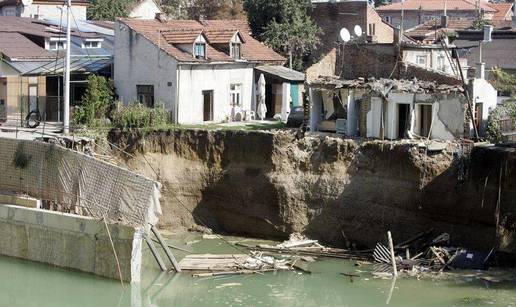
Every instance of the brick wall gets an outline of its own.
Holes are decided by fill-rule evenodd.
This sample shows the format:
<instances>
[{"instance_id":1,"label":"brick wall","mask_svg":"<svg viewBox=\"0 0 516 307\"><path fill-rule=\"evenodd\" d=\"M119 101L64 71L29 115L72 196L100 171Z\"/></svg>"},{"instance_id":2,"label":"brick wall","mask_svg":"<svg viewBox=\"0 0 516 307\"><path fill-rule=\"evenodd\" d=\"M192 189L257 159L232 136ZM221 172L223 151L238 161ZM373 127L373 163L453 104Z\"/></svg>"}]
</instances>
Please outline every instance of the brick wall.
<instances>
[{"instance_id":1,"label":"brick wall","mask_svg":"<svg viewBox=\"0 0 516 307\"><path fill-rule=\"evenodd\" d=\"M353 45L349 44L340 48L337 54L337 63L336 74L341 75L346 79L369 78L381 78L404 79L410 80L414 78L426 81L434 81L440 84L458 85L462 83L458 78L435 71L426 69L409 63L403 62L397 64L399 51L398 46L390 44L367 44Z\"/></svg>"},{"instance_id":2,"label":"brick wall","mask_svg":"<svg viewBox=\"0 0 516 307\"><path fill-rule=\"evenodd\" d=\"M323 3L315 3L312 16L318 26L321 27L324 33L321 37L321 43L316 51L312 52L311 59L314 63L318 61L331 50L336 47L336 42L338 42L340 31L343 27L347 28L352 33L355 25L362 27L363 33L362 40L365 40L369 34L369 24L375 24L375 36L379 42L386 43L393 43L394 29L384 23L374 9L370 7L366 1L344 1L334 3L327 2Z\"/></svg>"}]
</instances>

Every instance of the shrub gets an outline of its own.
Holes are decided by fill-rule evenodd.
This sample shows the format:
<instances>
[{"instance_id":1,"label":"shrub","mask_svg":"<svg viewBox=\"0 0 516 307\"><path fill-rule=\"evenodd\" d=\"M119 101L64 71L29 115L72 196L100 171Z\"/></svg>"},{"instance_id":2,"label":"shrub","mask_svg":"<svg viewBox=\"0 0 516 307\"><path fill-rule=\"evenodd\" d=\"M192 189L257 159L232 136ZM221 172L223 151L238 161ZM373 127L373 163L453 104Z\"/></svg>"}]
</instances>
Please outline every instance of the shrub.
<instances>
[{"instance_id":1,"label":"shrub","mask_svg":"<svg viewBox=\"0 0 516 307\"><path fill-rule=\"evenodd\" d=\"M134 102L127 106L119 106L113 114L113 123L114 127L124 130L139 128L154 128L166 125L169 121L169 112L165 109L163 104L158 104L158 107L150 108L145 106L137 102Z\"/></svg>"},{"instance_id":2,"label":"shrub","mask_svg":"<svg viewBox=\"0 0 516 307\"><path fill-rule=\"evenodd\" d=\"M499 106L492 111L489 116L486 131L486 135L489 141L493 143L500 143L502 140L502 133L501 129L500 120L509 118L516 122L516 101L509 101L511 102L506 102L502 105Z\"/></svg>"},{"instance_id":3,"label":"shrub","mask_svg":"<svg viewBox=\"0 0 516 307\"><path fill-rule=\"evenodd\" d=\"M88 87L84 96L83 95L81 105L76 107L75 110L73 119L75 124L81 124L89 126L93 126L100 120L105 119L112 108L114 101L114 87L112 81L101 76L92 75L88 77Z\"/></svg>"}]
</instances>

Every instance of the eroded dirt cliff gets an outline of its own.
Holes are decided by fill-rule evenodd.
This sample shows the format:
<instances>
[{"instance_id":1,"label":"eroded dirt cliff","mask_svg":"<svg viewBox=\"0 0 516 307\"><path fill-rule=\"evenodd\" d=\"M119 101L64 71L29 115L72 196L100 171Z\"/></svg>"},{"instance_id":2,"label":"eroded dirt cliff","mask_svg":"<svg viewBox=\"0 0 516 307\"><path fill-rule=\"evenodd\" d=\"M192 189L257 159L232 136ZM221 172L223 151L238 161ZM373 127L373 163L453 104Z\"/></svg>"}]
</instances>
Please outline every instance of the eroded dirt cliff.
<instances>
[{"instance_id":1,"label":"eroded dirt cliff","mask_svg":"<svg viewBox=\"0 0 516 307\"><path fill-rule=\"evenodd\" d=\"M337 138L315 136L299 139L291 132L267 132L172 130L143 135L112 131L109 137L111 141L136 157L125 156L125 162L129 168L160 181L164 184L162 205L164 210L161 226L171 229L182 227L191 228L201 221L216 230L228 233L270 238L286 238L291 232L300 232L324 242L336 245L344 245L343 234L358 245L371 246L383 239L387 230L391 230L398 242L430 228L450 233L453 243L487 250L497 245L502 250L515 252L516 213L516 149L476 148L469 160L459 159L456 150L452 148L436 154L428 154L414 143L372 141L362 142ZM496 234L497 207L500 212L498 220L500 227Z\"/></svg>"}]
</instances>

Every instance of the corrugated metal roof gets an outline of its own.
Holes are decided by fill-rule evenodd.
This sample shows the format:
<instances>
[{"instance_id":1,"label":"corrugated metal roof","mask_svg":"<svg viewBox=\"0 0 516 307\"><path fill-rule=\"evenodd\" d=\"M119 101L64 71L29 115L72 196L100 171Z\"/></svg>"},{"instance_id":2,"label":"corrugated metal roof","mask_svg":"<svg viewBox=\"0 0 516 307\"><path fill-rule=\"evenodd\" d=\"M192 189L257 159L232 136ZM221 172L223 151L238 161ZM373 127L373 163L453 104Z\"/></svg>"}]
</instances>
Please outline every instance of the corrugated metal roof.
<instances>
[{"instance_id":1,"label":"corrugated metal roof","mask_svg":"<svg viewBox=\"0 0 516 307\"><path fill-rule=\"evenodd\" d=\"M293 81L304 82L305 78L305 74L294 70L283 66L279 66L263 65L264 66L260 66L256 67L256 70L269 74L276 76L289 81Z\"/></svg>"},{"instance_id":2,"label":"corrugated metal roof","mask_svg":"<svg viewBox=\"0 0 516 307\"><path fill-rule=\"evenodd\" d=\"M63 73L64 65L64 57L57 60L44 62L22 61L13 62L5 61L11 66L17 70L23 75L54 75ZM71 73L95 73L113 64L113 60L112 57L72 57L70 65Z\"/></svg>"}]
</instances>

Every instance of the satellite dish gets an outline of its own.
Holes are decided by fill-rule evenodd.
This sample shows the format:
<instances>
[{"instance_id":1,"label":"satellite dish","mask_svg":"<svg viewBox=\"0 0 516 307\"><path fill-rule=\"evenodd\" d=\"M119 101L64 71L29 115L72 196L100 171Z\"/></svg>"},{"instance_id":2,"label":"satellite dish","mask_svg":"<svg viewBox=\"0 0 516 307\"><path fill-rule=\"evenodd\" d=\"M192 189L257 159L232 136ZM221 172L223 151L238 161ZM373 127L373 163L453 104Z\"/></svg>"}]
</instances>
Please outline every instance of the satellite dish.
<instances>
[{"instance_id":1,"label":"satellite dish","mask_svg":"<svg viewBox=\"0 0 516 307\"><path fill-rule=\"evenodd\" d=\"M342 28L340 32L340 37L343 42L349 42L351 38L350 32L345 28Z\"/></svg>"},{"instance_id":2,"label":"satellite dish","mask_svg":"<svg viewBox=\"0 0 516 307\"><path fill-rule=\"evenodd\" d=\"M33 0L22 0L22 4L25 6L28 6L32 4L33 2Z\"/></svg>"},{"instance_id":3,"label":"satellite dish","mask_svg":"<svg viewBox=\"0 0 516 307\"><path fill-rule=\"evenodd\" d=\"M355 25L354 28L354 32L357 37L361 37L363 33L362 29L359 25Z\"/></svg>"}]
</instances>

